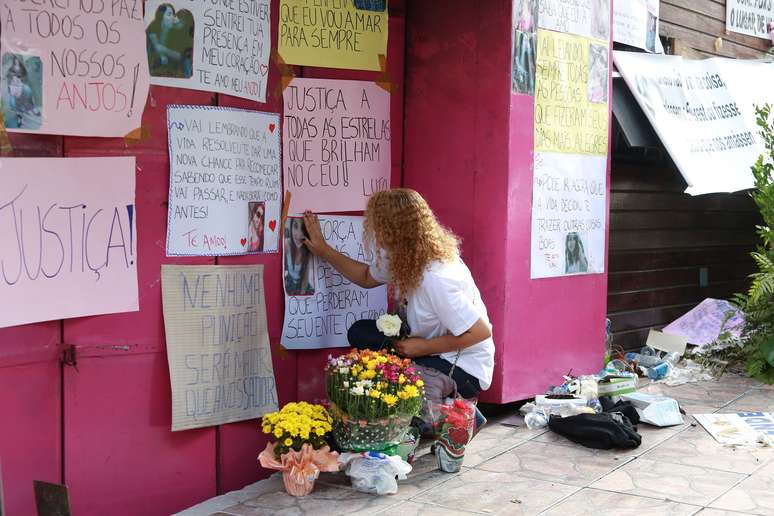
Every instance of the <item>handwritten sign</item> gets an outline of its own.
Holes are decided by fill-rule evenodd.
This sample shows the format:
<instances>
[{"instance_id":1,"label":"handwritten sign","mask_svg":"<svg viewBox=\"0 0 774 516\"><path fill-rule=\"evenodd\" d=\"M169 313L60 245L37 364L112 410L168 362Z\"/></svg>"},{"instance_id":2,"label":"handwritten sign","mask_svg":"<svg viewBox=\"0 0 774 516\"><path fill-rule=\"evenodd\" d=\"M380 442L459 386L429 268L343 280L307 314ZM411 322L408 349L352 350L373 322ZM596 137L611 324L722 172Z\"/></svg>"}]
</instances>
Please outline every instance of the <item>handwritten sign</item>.
<instances>
[{"instance_id":1,"label":"handwritten sign","mask_svg":"<svg viewBox=\"0 0 774 516\"><path fill-rule=\"evenodd\" d=\"M727 301L720 299L706 298L694 308L662 329L666 333L681 336L686 339L688 343L702 347L716 341L722 332L728 332L731 337L740 339L746 324L744 313Z\"/></svg>"},{"instance_id":2,"label":"handwritten sign","mask_svg":"<svg viewBox=\"0 0 774 516\"><path fill-rule=\"evenodd\" d=\"M610 0L538 0L538 24L539 28L601 40L608 41L610 32Z\"/></svg>"},{"instance_id":3,"label":"handwritten sign","mask_svg":"<svg viewBox=\"0 0 774 516\"><path fill-rule=\"evenodd\" d=\"M256 418L277 409L277 395L267 328L262 265L244 266L180 266L162 265L162 294L168 359L172 391L172 431L185 430Z\"/></svg>"},{"instance_id":4,"label":"handwritten sign","mask_svg":"<svg viewBox=\"0 0 774 516\"><path fill-rule=\"evenodd\" d=\"M362 289L345 278L327 262L312 255L302 243L305 233L302 217L290 217L286 220L283 248L283 279L285 294L285 314L281 344L288 349L305 349L339 347L349 346L346 333L353 322L362 319L376 319L387 311L386 287L382 286L372 289ZM364 249L362 239L364 217L320 215L321 228L326 242L350 258L369 264L374 257Z\"/></svg>"},{"instance_id":5,"label":"handwritten sign","mask_svg":"<svg viewBox=\"0 0 774 516\"><path fill-rule=\"evenodd\" d=\"M0 7L2 34L0 41L0 86L5 126L9 131L72 135L117 137L125 135L139 127L149 88L149 81L142 22L142 2L126 0L96 0L36 2L4 1Z\"/></svg>"},{"instance_id":6,"label":"handwritten sign","mask_svg":"<svg viewBox=\"0 0 774 516\"><path fill-rule=\"evenodd\" d=\"M147 54L152 84L222 93L264 103L268 79L268 65L271 49L270 0L230 0L208 1L174 0L148 0L145 6L145 29L147 40Z\"/></svg>"},{"instance_id":7,"label":"handwritten sign","mask_svg":"<svg viewBox=\"0 0 774 516\"><path fill-rule=\"evenodd\" d=\"M774 64L754 61L723 59L692 60L679 57L615 51L616 67L688 184L687 193L694 195L717 192L731 192L754 187L754 181L750 168L760 155L768 152L758 134L754 106L774 102Z\"/></svg>"},{"instance_id":8,"label":"handwritten sign","mask_svg":"<svg viewBox=\"0 0 774 516\"><path fill-rule=\"evenodd\" d=\"M215 256L277 251L281 199L279 133L279 117L275 114L206 106L169 106L168 111L170 169L167 256Z\"/></svg>"},{"instance_id":9,"label":"handwritten sign","mask_svg":"<svg viewBox=\"0 0 774 516\"><path fill-rule=\"evenodd\" d=\"M67 318L138 310L135 191L135 157L117 157L110 158L0 158L0 327Z\"/></svg>"},{"instance_id":10,"label":"handwritten sign","mask_svg":"<svg viewBox=\"0 0 774 516\"><path fill-rule=\"evenodd\" d=\"M532 210L531 275L532 279L575 274L599 273L604 272L606 221L606 157L572 155L549 153L535 153Z\"/></svg>"},{"instance_id":11,"label":"handwritten sign","mask_svg":"<svg viewBox=\"0 0 774 516\"><path fill-rule=\"evenodd\" d=\"M726 0L726 30L764 39L770 39L770 34L774 31L774 27L769 26L774 20L774 2L767 0Z\"/></svg>"},{"instance_id":12,"label":"handwritten sign","mask_svg":"<svg viewBox=\"0 0 774 516\"><path fill-rule=\"evenodd\" d=\"M287 64L334 68L366 70L381 70L379 55L386 56L388 35L388 15L387 0L338 0L334 1L280 0L278 39L278 53Z\"/></svg>"},{"instance_id":13,"label":"handwritten sign","mask_svg":"<svg viewBox=\"0 0 774 516\"><path fill-rule=\"evenodd\" d=\"M625 2L614 2L614 16L613 35L614 41L645 50L652 53L664 53L658 36L659 16L659 0L629 0Z\"/></svg>"},{"instance_id":14,"label":"handwritten sign","mask_svg":"<svg viewBox=\"0 0 774 516\"><path fill-rule=\"evenodd\" d=\"M296 210L331 211L363 211L368 199L374 192L389 189L391 165L390 94L373 83L344 80L294 79L284 91L283 164L285 189L292 193L293 204Z\"/></svg>"},{"instance_id":15,"label":"handwritten sign","mask_svg":"<svg viewBox=\"0 0 774 516\"><path fill-rule=\"evenodd\" d=\"M608 46L595 43L588 39L539 29L535 99L535 151L598 155L607 155L608 143L608 68Z\"/></svg>"}]
</instances>

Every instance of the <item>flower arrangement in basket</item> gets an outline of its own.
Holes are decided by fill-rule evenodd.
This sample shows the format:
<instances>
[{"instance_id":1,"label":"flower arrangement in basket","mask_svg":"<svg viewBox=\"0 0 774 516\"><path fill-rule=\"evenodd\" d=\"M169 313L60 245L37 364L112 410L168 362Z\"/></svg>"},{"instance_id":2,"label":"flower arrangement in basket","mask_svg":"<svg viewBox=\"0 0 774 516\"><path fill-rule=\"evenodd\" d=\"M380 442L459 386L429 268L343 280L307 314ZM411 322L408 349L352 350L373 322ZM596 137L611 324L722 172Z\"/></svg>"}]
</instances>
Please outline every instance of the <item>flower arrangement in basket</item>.
<instances>
[{"instance_id":1,"label":"flower arrangement in basket","mask_svg":"<svg viewBox=\"0 0 774 516\"><path fill-rule=\"evenodd\" d=\"M259 462L263 467L282 471L284 484L287 492L294 496L305 496L311 492L320 471L338 471L337 453L331 452L325 440L332 427L332 418L322 405L315 405L304 402L286 404L280 411L264 415L262 419L262 431L274 437L278 441L268 443L265 450L259 456Z\"/></svg>"},{"instance_id":2,"label":"flower arrangement in basket","mask_svg":"<svg viewBox=\"0 0 774 516\"><path fill-rule=\"evenodd\" d=\"M404 359L384 351L354 350L348 354L338 357L329 357L326 369L326 388L330 403L330 411L333 418L333 436L342 450L357 451L373 451L382 450L400 443L408 430L412 417L418 414L422 406L424 383L409 359Z\"/></svg>"}]
</instances>

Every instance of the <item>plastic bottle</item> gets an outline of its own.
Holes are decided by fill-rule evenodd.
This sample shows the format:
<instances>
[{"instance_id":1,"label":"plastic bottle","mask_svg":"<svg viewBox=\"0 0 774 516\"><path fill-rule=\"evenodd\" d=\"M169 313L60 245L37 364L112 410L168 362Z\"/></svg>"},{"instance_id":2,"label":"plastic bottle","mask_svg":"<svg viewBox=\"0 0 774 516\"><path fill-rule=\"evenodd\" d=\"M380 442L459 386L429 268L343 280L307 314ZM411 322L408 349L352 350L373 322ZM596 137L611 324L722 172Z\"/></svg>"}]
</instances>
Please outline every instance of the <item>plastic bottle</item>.
<instances>
[{"instance_id":1,"label":"plastic bottle","mask_svg":"<svg viewBox=\"0 0 774 516\"><path fill-rule=\"evenodd\" d=\"M630 361L635 361L641 366L649 368L654 367L665 361L659 357L653 356L648 356L637 353L630 353L625 354L625 358Z\"/></svg>"},{"instance_id":2,"label":"plastic bottle","mask_svg":"<svg viewBox=\"0 0 774 516\"><path fill-rule=\"evenodd\" d=\"M640 354L646 356L658 356L658 351L657 351L653 348L649 346L645 346L640 350Z\"/></svg>"},{"instance_id":3,"label":"plastic bottle","mask_svg":"<svg viewBox=\"0 0 774 516\"><path fill-rule=\"evenodd\" d=\"M682 359L682 355L678 352L672 352L666 354L663 359L664 361L669 362L672 366L676 366L680 361Z\"/></svg>"},{"instance_id":4,"label":"plastic bottle","mask_svg":"<svg viewBox=\"0 0 774 516\"><path fill-rule=\"evenodd\" d=\"M648 368L648 377L653 380L657 380L668 377L671 373L672 367L671 363L667 362L663 362L655 366Z\"/></svg>"}]
</instances>

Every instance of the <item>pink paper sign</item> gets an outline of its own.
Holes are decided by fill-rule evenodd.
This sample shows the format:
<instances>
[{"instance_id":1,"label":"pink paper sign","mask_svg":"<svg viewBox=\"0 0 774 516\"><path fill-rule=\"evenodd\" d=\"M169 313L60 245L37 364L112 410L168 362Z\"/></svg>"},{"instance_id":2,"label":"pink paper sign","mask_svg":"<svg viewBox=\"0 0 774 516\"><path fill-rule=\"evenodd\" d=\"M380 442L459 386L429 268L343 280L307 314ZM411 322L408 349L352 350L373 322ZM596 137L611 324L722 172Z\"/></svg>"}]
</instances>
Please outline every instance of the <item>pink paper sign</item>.
<instances>
[{"instance_id":1,"label":"pink paper sign","mask_svg":"<svg viewBox=\"0 0 774 516\"><path fill-rule=\"evenodd\" d=\"M138 310L138 298L135 211L135 157L115 157L108 158L0 158L0 327L89 315L133 311Z\"/></svg>"},{"instance_id":2,"label":"pink paper sign","mask_svg":"<svg viewBox=\"0 0 774 516\"><path fill-rule=\"evenodd\" d=\"M372 193L390 188L391 155L390 134L390 94L374 83L345 80L301 79L295 78L284 91L283 164L285 189L292 194L292 210L299 213L308 210L322 212L363 211Z\"/></svg>"},{"instance_id":3,"label":"pink paper sign","mask_svg":"<svg viewBox=\"0 0 774 516\"><path fill-rule=\"evenodd\" d=\"M149 88L149 81L142 8L142 2L131 0L29 1L12 0L1 3L2 38L0 42L0 82L4 124L9 131L88 136L121 137L139 127Z\"/></svg>"}]
</instances>

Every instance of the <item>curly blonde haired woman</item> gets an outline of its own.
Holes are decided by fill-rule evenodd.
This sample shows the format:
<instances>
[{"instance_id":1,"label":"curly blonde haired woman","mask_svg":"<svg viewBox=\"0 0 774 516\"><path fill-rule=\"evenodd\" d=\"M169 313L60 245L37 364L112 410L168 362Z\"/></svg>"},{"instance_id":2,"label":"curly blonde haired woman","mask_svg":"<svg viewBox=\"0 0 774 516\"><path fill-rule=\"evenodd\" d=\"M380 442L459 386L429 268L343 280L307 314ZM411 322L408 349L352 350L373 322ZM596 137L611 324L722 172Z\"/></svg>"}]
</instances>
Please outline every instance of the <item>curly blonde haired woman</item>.
<instances>
[{"instance_id":1,"label":"curly blonde haired woman","mask_svg":"<svg viewBox=\"0 0 774 516\"><path fill-rule=\"evenodd\" d=\"M352 259L336 251L325 242L316 215L310 212L305 213L305 223L309 236L305 243L311 252L322 257L348 279L363 288L372 288L388 283L404 311L403 318L411 329L410 338L395 342L394 347L399 353L414 360L417 364L448 374L457 361L452 375L461 396L471 399L490 386L494 368L494 343L486 309L469 270L460 257L458 238L440 224L424 199L416 191L401 188L376 193L369 200L365 214L364 239L366 246L375 253L375 261L370 265ZM380 348L383 341L373 321L357 321L349 331L350 343L357 347ZM362 337L369 334L377 336L372 339Z\"/></svg>"}]
</instances>

